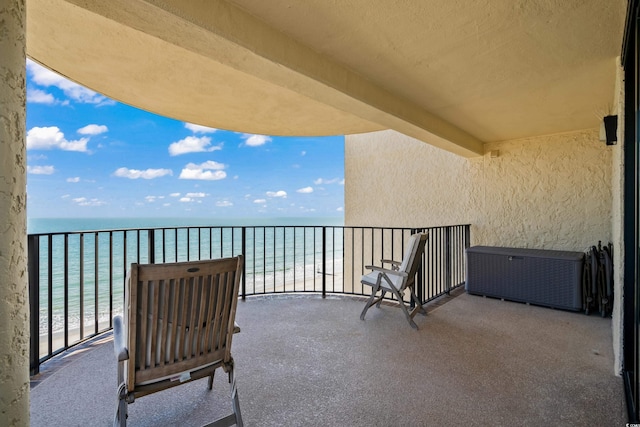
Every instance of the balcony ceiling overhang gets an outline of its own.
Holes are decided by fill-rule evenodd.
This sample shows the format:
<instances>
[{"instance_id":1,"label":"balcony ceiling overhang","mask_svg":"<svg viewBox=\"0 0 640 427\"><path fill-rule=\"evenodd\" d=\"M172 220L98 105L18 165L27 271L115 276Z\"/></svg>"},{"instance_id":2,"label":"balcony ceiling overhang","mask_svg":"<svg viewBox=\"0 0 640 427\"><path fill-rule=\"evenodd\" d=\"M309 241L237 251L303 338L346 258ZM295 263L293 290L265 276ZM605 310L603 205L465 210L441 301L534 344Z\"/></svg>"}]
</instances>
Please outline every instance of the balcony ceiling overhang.
<instances>
[{"instance_id":1,"label":"balcony ceiling overhang","mask_svg":"<svg viewBox=\"0 0 640 427\"><path fill-rule=\"evenodd\" d=\"M334 135L393 129L465 157L483 154L483 143L597 127L613 105L617 58L621 48L626 0L590 0L486 0L482 1L294 0L28 0L27 5L27 56L76 82L126 104L191 123L242 132L273 135Z\"/></svg>"}]
</instances>

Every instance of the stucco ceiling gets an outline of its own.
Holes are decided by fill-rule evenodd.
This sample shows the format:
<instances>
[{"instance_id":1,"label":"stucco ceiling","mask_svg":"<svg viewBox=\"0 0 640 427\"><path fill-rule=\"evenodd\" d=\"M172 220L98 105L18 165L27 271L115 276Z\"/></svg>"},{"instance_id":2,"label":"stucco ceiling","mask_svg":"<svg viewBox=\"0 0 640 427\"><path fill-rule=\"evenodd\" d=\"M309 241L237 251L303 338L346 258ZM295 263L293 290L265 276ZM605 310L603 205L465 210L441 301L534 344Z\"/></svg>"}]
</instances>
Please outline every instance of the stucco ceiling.
<instances>
[{"instance_id":1,"label":"stucco ceiling","mask_svg":"<svg viewBox=\"0 0 640 427\"><path fill-rule=\"evenodd\" d=\"M358 133L390 128L461 155L481 155L483 143L597 127L613 106L617 56L621 48L626 0L445 0L217 0L28 0L27 54L34 60L75 81L115 99L143 109L196 124L251 133L278 135L325 135Z\"/></svg>"}]
</instances>

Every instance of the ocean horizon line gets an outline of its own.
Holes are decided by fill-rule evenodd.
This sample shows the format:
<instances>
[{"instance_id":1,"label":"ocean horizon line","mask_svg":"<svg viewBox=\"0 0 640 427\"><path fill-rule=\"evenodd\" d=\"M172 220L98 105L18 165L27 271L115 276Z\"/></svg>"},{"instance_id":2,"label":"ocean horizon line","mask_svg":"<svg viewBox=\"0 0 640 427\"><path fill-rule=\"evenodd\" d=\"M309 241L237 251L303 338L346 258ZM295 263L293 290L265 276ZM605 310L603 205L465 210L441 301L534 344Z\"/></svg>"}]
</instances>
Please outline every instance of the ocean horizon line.
<instances>
[{"instance_id":1,"label":"ocean horizon line","mask_svg":"<svg viewBox=\"0 0 640 427\"><path fill-rule=\"evenodd\" d=\"M114 217L51 217L27 218L27 234L40 234L85 231L156 228L209 227L240 227L245 226L249 227L274 226L344 226L344 217L340 216L264 217Z\"/></svg>"}]
</instances>

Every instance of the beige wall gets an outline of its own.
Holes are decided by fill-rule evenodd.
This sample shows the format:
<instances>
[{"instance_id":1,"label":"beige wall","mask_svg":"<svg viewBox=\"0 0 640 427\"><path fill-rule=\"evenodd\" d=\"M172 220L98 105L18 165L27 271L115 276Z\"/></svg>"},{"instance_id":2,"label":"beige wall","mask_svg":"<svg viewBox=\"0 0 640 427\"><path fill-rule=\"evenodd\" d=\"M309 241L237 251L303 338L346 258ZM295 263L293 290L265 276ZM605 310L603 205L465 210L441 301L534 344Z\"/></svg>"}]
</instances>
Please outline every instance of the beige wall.
<instances>
[{"instance_id":1,"label":"beige wall","mask_svg":"<svg viewBox=\"0 0 640 427\"><path fill-rule=\"evenodd\" d=\"M612 149L599 140L598 129L572 133L486 144L486 155L472 159L465 159L392 131L347 136L345 146L345 225L364 225L418 227L472 223L472 244L582 251L599 240L607 243L611 238L612 191ZM492 158L490 152L498 150L498 157Z\"/></svg>"}]
</instances>

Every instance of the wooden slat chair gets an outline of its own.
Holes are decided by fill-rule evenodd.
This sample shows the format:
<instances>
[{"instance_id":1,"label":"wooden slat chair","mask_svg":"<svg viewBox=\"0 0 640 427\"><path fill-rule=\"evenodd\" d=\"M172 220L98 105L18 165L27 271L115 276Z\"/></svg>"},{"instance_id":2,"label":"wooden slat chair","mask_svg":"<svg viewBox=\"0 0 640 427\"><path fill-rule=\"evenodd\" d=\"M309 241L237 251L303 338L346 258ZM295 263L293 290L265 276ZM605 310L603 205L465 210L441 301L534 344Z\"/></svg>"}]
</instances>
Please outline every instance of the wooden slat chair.
<instances>
[{"instance_id":1,"label":"wooden slat chair","mask_svg":"<svg viewBox=\"0 0 640 427\"><path fill-rule=\"evenodd\" d=\"M409 323L413 328L418 329L413 317L418 313L427 315L414 290L415 276L420 266L426 242L428 238L428 232L411 235L404 258L401 262L389 260L381 260L382 264L392 264L390 269L374 266L364 267L373 271L369 274L362 276L361 283L372 288L371 294L360 317L363 321L366 313L371 306L375 305L379 308L386 292L391 292L396 298ZM415 307L409 311L404 301L404 293L407 288L410 292L411 300L415 303ZM376 298L377 291L381 291L380 297Z\"/></svg>"},{"instance_id":2,"label":"wooden slat chair","mask_svg":"<svg viewBox=\"0 0 640 427\"><path fill-rule=\"evenodd\" d=\"M114 340L115 352L118 362L118 405L114 425L126 426L127 406L137 398L201 378L209 377L208 387L211 391L215 370L220 367L229 374L233 413L208 425L217 426L242 425L240 410L234 375L231 348L233 333L238 330L235 321L240 279L243 271L243 256L225 259L148 265L132 264L126 282L124 318L117 315L114 319Z\"/></svg>"}]
</instances>

